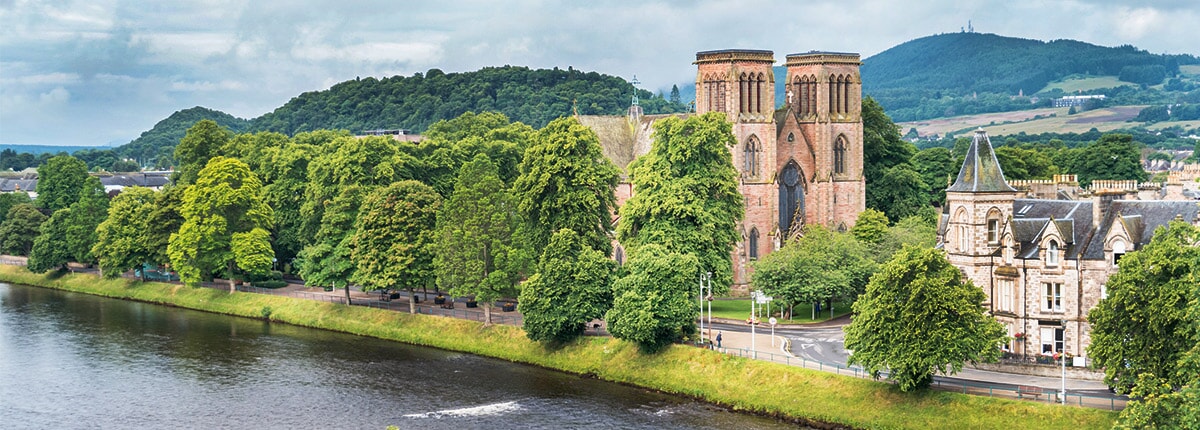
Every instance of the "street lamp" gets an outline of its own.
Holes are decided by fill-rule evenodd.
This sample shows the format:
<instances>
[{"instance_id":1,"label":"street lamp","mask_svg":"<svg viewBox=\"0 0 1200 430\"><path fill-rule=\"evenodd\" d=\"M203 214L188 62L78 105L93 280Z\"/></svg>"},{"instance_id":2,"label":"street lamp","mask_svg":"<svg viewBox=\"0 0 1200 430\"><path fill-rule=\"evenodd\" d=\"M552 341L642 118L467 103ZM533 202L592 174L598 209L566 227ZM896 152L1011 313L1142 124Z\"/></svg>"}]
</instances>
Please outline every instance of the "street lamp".
<instances>
[{"instance_id":1,"label":"street lamp","mask_svg":"<svg viewBox=\"0 0 1200 430\"><path fill-rule=\"evenodd\" d=\"M708 335L709 339L712 339L711 329L712 327L712 315L711 306L713 298L712 285L712 272L706 272L706 276L707 284L708 294L706 298L708 303ZM700 317L703 319L703 313Z\"/></svg>"},{"instance_id":2,"label":"street lamp","mask_svg":"<svg viewBox=\"0 0 1200 430\"><path fill-rule=\"evenodd\" d=\"M1063 346L1060 355L1062 362L1062 380L1061 384L1062 404L1065 406L1067 402L1066 397L1066 361L1067 357L1065 349L1066 341L1065 333L1067 328L1067 320L1062 320L1063 340Z\"/></svg>"},{"instance_id":3,"label":"street lamp","mask_svg":"<svg viewBox=\"0 0 1200 430\"><path fill-rule=\"evenodd\" d=\"M712 276L711 272L700 273L699 293L698 297L699 313L699 333L701 343L703 343L704 337L704 308L706 281L710 301L712 292L711 287ZM709 304L709 336L711 339L711 301Z\"/></svg>"}]
</instances>

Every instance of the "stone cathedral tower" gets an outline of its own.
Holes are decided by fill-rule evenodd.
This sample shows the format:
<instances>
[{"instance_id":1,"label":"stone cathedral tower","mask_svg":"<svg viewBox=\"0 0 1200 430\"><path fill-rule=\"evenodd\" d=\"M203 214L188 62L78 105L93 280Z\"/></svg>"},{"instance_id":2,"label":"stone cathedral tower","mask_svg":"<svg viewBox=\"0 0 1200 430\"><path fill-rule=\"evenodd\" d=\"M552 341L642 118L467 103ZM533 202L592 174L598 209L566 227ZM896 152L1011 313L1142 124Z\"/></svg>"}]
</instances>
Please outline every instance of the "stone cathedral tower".
<instances>
[{"instance_id":1,"label":"stone cathedral tower","mask_svg":"<svg viewBox=\"0 0 1200 430\"><path fill-rule=\"evenodd\" d=\"M787 101L778 111L775 104L774 54L770 50L721 50L696 53L696 113L723 112L732 123L737 145L732 149L734 165L738 168L741 179L740 190L746 200L746 212L742 227L743 240L738 246L734 260L735 283L743 284L749 281L749 262L775 249L807 223L816 223L838 229L850 228L865 205L865 186L863 175L860 62L857 54L818 52L787 55L787 76L784 85Z\"/></svg>"}]
</instances>

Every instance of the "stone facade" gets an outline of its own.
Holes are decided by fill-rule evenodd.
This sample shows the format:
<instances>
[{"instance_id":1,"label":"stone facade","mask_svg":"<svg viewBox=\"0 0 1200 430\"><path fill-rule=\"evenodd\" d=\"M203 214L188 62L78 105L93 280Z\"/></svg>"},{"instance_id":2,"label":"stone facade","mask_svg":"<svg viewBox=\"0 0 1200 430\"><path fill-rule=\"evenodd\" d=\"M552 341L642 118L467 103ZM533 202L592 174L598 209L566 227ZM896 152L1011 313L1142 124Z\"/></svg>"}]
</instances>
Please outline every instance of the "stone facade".
<instances>
[{"instance_id":1,"label":"stone facade","mask_svg":"<svg viewBox=\"0 0 1200 430\"><path fill-rule=\"evenodd\" d=\"M744 292L750 276L750 262L780 247L784 239L809 222L839 229L849 229L865 207L865 183L863 176L860 63L858 54L818 52L786 55L787 79L782 83L788 96L785 106L777 110L774 101L776 84L773 71L774 52L758 50L721 50L696 53L696 113L723 112L732 124L736 145L731 149L734 166L738 169L746 210L740 229L743 238L734 250L734 292ZM659 118L631 114L627 117L580 117L581 122L597 131L606 155L624 169L632 159L648 152L653 121ZM623 182L618 188L619 204L636 191ZM623 127L617 121L628 122Z\"/></svg>"},{"instance_id":2,"label":"stone facade","mask_svg":"<svg viewBox=\"0 0 1200 430\"><path fill-rule=\"evenodd\" d=\"M1019 339L1004 347L1012 353L1029 356L1062 352L1085 357L1091 329L1086 314L1106 296L1105 282L1117 270L1120 256L1148 244L1155 228L1175 219L1200 224L1200 208L1194 200L1138 200L1139 196L1166 196L1140 193L1145 187L1130 181L1099 181L1087 189L1048 191L1046 185L1078 184L1070 177L1055 178L1054 184L1022 182L1016 185L1026 191L1012 188L1004 179L986 134L979 130L973 140L957 180L947 191L947 201L939 228L938 244L947 254L948 259L986 294L985 308L1007 327L1009 335ZM1055 198L1025 198L1029 194L1037 196L1051 195Z\"/></svg>"}]
</instances>

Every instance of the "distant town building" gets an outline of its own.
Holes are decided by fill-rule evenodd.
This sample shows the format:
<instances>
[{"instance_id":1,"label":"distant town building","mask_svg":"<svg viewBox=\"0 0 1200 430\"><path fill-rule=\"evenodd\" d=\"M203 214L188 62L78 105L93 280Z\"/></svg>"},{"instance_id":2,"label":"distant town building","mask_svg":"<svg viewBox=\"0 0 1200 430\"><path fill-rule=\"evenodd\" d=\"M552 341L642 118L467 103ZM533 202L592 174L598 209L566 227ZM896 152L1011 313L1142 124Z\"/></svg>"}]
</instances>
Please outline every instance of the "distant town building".
<instances>
[{"instance_id":1,"label":"distant town building","mask_svg":"<svg viewBox=\"0 0 1200 430\"><path fill-rule=\"evenodd\" d=\"M423 140L422 136L418 134L412 134L410 130L406 129L377 129L373 130L366 130L354 137L361 138L369 136L390 136L395 140L407 142L419 142Z\"/></svg>"},{"instance_id":2,"label":"distant town building","mask_svg":"<svg viewBox=\"0 0 1200 430\"><path fill-rule=\"evenodd\" d=\"M986 308L1003 324L1014 341L1003 348L1021 355L1050 355L1059 352L1085 357L1091 329L1087 314L1106 294L1106 280L1117 271L1121 257L1148 244L1156 228L1176 219L1200 226L1200 202L1186 199L1182 183L1149 184L1132 181L1095 181L1086 189L1080 189L1073 175L1059 175L1052 181L1006 181L985 131L976 131L956 181L946 191L946 204L939 224L937 246L944 250L951 262L987 294Z\"/></svg>"},{"instance_id":3,"label":"distant town building","mask_svg":"<svg viewBox=\"0 0 1200 430\"><path fill-rule=\"evenodd\" d=\"M1073 96L1067 96L1053 100L1054 107L1060 107L1083 106L1088 100L1096 100L1103 101L1107 97L1104 95L1075 95Z\"/></svg>"}]
</instances>

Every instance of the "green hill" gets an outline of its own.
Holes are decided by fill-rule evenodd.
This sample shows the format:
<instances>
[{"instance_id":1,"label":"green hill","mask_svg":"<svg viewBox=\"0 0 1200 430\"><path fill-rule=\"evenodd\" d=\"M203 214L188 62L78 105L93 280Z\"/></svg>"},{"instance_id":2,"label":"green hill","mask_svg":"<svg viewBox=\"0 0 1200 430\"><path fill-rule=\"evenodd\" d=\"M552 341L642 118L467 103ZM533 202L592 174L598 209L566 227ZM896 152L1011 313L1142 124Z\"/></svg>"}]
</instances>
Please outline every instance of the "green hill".
<instances>
[{"instance_id":1,"label":"green hill","mask_svg":"<svg viewBox=\"0 0 1200 430\"><path fill-rule=\"evenodd\" d=\"M164 167L172 165L174 146L186 135L186 130L198 121L205 119L213 120L222 126L236 132L246 131L251 123L247 120L238 118L223 112L197 106L192 108L178 111L157 123L149 130L144 132L137 138L132 141L113 150L116 155L122 158L131 158L137 160L142 165L157 165Z\"/></svg>"},{"instance_id":2,"label":"green hill","mask_svg":"<svg viewBox=\"0 0 1200 430\"><path fill-rule=\"evenodd\" d=\"M863 90L881 103L896 121L909 121L947 116L1028 109L1034 100L1014 96L1032 96L1052 83L1069 77L1110 76L1119 79L1117 86L1132 84L1156 85L1179 75L1181 65L1200 63L1196 56L1152 54L1129 45L1106 47L1070 40L1043 41L977 33L950 33L919 38L896 46L864 60L862 68ZM1061 89L1040 99L1064 95Z\"/></svg>"}]
</instances>

